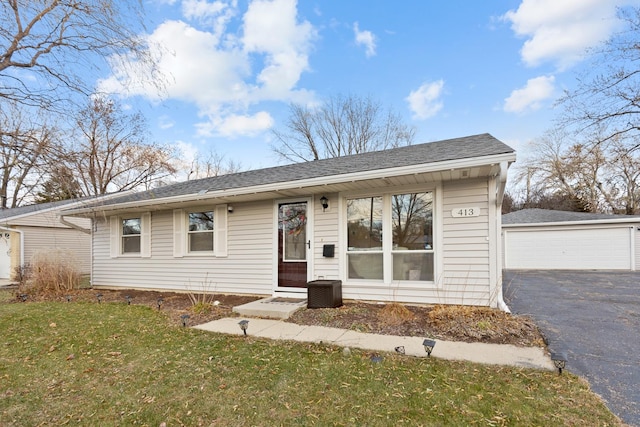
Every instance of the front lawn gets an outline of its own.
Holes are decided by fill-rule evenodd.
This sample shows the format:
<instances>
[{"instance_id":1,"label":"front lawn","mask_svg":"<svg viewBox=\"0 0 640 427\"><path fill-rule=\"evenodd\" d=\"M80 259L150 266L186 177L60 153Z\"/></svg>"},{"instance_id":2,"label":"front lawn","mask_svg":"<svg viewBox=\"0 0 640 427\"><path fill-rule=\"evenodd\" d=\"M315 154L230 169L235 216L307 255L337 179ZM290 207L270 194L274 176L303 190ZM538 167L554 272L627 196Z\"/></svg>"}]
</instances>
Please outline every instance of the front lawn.
<instances>
[{"instance_id":1,"label":"front lawn","mask_svg":"<svg viewBox=\"0 0 640 427\"><path fill-rule=\"evenodd\" d=\"M0 300L0 426L62 425L137 425L158 426L164 422L168 427L182 425L369 425L620 425L617 420L579 378L572 375L504 367L497 367L388 354L378 363L372 361L369 353L353 350L346 355L340 347L224 336L177 326L162 313L147 306L118 303L72 302L12 303Z\"/></svg>"}]
</instances>

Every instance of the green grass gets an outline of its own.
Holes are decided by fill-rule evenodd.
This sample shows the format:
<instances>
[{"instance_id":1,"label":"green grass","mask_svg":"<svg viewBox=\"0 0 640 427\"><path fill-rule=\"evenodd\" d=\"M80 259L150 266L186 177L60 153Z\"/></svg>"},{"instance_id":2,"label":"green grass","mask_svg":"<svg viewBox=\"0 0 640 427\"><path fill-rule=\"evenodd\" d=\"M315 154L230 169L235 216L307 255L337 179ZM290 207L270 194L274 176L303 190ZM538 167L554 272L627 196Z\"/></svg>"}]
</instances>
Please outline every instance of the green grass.
<instances>
[{"instance_id":1,"label":"green grass","mask_svg":"<svg viewBox=\"0 0 640 427\"><path fill-rule=\"evenodd\" d=\"M617 420L578 377L555 373L385 354L382 363L372 363L367 352L352 351L347 357L341 349L326 346L225 336L172 325L162 314L147 307L114 303L0 303L0 426L62 425L136 425L157 426L164 422L169 426L250 425L381 425L619 425Z\"/></svg>"}]
</instances>

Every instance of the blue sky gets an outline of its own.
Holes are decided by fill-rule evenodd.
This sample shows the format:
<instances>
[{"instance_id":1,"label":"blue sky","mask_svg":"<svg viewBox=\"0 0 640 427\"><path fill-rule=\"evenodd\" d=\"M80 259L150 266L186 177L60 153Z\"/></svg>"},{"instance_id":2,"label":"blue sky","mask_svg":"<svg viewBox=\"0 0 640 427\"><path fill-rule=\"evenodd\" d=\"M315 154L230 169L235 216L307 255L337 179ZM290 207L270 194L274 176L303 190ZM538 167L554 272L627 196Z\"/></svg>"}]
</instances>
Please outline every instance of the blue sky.
<instances>
[{"instance_id":1,"label":"blue sky","mask_svg":"<svg viewBox=\"0 0 640 427\"><path fill-rule=\"evenodd\" d=\"M160 96L153 85L128 80L117 68L96 83L99 89L119 94L125 102L143 110L155 139L179 147L185 156L202 156L212 150L251 169L280 164L270 148L273 128L283 127L291 101L312 105L336 94L370 96L400 115L417 130L415 143L488 132L526 155L527 143L550 128L556 114L554 103L564 90L574 87L577 74L588 62L584 51L607 39L621 24L616 18L616 7L640 4L640 0L455 0L439 1L417 0L392 1L388 0L252 0L207 1L199 0L158 0L145 3L148 15L146 36L159 47L155 52L167 77L166 90Z\"/></svg>"}]
</instances>

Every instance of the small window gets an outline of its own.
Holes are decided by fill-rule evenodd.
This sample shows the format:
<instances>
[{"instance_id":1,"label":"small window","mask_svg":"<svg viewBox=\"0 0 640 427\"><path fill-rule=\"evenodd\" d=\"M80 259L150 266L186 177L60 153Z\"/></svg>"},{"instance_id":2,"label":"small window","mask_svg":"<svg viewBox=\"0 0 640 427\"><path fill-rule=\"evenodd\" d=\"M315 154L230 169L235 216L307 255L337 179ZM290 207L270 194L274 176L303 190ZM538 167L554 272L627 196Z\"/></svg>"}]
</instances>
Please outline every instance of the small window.
<instances>
[{"instance_id":1,"label":"small window","mask_svg":"<svg viewBox=\"0 0 640 427\"><path fill-rule=\"evenodd\" d=\"M188 246L189 252L213 252L214 248L214 216L213 211L208 211L204 212L188 212Z\"/></svg>"},{"instance_id":2,"label":"small window","mask_svg":"<svg viewBox=\"0 0 640 427\"><path fill-rule=\"evenodd\" d=\"M128 218L122 220L122 253L124 254L141 253L141 218Z\"/></svg>"}]
</instances>

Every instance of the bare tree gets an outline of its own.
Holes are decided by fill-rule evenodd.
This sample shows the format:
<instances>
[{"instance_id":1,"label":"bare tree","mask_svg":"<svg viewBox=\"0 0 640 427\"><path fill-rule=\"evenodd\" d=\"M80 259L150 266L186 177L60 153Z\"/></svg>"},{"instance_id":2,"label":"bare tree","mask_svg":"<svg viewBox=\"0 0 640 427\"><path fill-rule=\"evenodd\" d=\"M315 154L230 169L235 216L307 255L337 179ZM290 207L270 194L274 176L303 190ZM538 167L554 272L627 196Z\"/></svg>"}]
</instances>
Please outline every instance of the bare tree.
<instances>
[{"instance_id":1,"label":"bare tree","mask_svg":"<svg viewBox=\"0 0 640 427\"><path fill-rule=\"evenodd\" d=\"M605 139L598 135L584 141L577 142L563 131L555 130L548 133L534 142L532 158L526 160L517 175L517 181L521 183L526 181L526 193L521 207L536 207L611 213L636 214L640 212L640 159L637 153L630 150L620 137Z\"/></svg>"},{"instance_id":2,"label":"bare tree","mask_svg":"<svg viewBox=\"0 0 640 427\"><path fill-rule=\"evenodd\" d=\"M25 199L29 199L44 176L50 153L57 145L56 129L46 125L41 125L38 118L24 112L19 105L9 102L3 102L0 109L0 208L17 207Z\"/></svg>"},{"instance_id":3,"label":"bare tree","mask_svg":"<svg viewBox=\"0 0 640 427\"><path fill-rule=\"evenodd\" d=\"M242 168L241 163L226 159L225 156L211 150L207 155L203 156L199 155L191 162L188 175L188 180L217 176L239 172Z\"/></svg>"},{"instance_id":4,"label":"bare tree","mask_svg":"<svg viewBox=\"0 0 640 427\"><path fill-rule=\"evenodd\" d=\"M146 122L141 114L125 115L116 102L105 98L95 97L89 103L78 115L76 124L80 133L68 157L69 165L76 173L84 195L97 195L137 188L149 189L158 181L176 172L171 162L173 152L167 147L148 142L146 132Z\"/></svg>"},{"instance_id":5,"label":"bare tree","mask_svg":"<svg viewBox=\"0 0 640 427\"><path fill-rule=\"evenodd\" d=\"M619 15L627 23L624 31L618 33L593 52L593 63L587 68L588 72L578 78L578 85L575 90L566 92L559 102L564 108L564 112L560 119L562 125L575 130L577 134L590 138L597 133L598 138L589 142L596 144L616 138L618 143L623 143L631 150L635 150L640 144L640 70L638 66L640 62L640 7L619 9Z\"/></svg>"},{"instance_id":6,"label":"bare tree","mask_svg":"<svg viewBox=\"0 0 640 427\"><path fill-rule=\"evenodd\" d=\"M384 110L379 103L368 97L364 98L352 95L346 96L338 95L331 98L317 108L311 108L295 104L290 105L290 115L285 125L285 130L273 130L277 143L272 149L282 158L291 161L309 161L324 158L331 158L412 144L415 134L415 129L403 123L399 115Z\"/></svg>"},{"instance_id":7,"label":"bare tree","mask_svg":"<svg viewBox=\"0 0 640 427\"><path fill-rule=\"evenodd\" d=\"M133 57L145 64L154 77L152 81L158 82L157 70L143 39L136 34L142 29L142 2L137 0L127 1L105 0L5 0L0 3L0 98L13 100L21 103L50 109L59 101L67 98L73 92L87 94L95 79L87 82L87 76L98 69L100 61L113 60L125 57Z\"/></svg>"}]
</instances>

